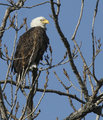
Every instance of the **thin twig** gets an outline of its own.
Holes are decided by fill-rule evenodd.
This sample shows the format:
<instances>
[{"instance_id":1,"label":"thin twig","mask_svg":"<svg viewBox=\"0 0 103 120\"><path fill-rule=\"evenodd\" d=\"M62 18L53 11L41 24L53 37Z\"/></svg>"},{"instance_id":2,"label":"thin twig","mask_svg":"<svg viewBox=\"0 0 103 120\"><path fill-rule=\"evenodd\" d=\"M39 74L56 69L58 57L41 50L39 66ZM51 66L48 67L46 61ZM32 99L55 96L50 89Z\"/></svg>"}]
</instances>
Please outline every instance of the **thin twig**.
<instances>
[{"instance_id":1,"label":"thin twig","mask_svg":"<svg viewBox=\"0 0 103 120\"><path fill-rule=\"evenodd\" d=\"M38 118L38 114L39 115L41 111L39 109L38 111L33 117L34 120L37 116Z\"/></svg>"},{"instance_id":2,"label":"thin twig","mask_svg":"<svg viewBox=\"0 0 103 120\"><path fill-rule=\"evenodd\" d=\"M15 50L16 43L17 39L18 31L14 31L17 33L15 33L15 37L14 41L13 48L11 56L10 60L11 58L11 60L9 64L6 76L5 81L5 83L2 89L4 92L5 86L6 88L6 83L8 79L8 77L12 63L13 58ZM17 14L16 13L16 15L17 15ZM16 22L16 24L17 24L17 23Z\"/></svg>"},{"instance_id":3,"label":"thin twig","mask_svg":"<svg viewBox=\"0 0 103 120\"><path fill-rule=\"evenodd\" d=\"M80 90L74 85L70 79L68 74L66 70L64 68L63 70L65 75L71 84L76 90L80 92Z\"/></svg>"},{"instance_id":4,"label":"thin twig","mask_svg":"<svg viewBox=\"0 0 103 120\"><path fill-rule=\"evenodd\" d=\"M74 111L76 111L76 109L74 105L73 104L72 99L68 96L69 102ZM69 93L69 90L67 90L68 95Z\"/></svg>"},{"instance_id":5,"label":"thin twig","mask_svg":"<svg viewBox=\"0 0 103 120\"><path fill-rule=\"evenodd\" d=\"M77 25L71 39L73 39L71 40L75 39L76 34L80 24L83 14L84 2L84 0L81 0L81 8L80 17L79 17Z\"/></svg>"},{"instance_id":6,"label":"thin twig","mask_svg":"<svg viewBox=\"0 0 103 120\"><path fill-rule=\"evenodd\" d=\"M0 3L0 5L7 6L9 6L10 8L11 5L3 3Z\"/></svg>"},{"instance_id":7,"label":"thin twig","mask_svg":"<svg viewBox=\"0 0 103 120\"><path fill-rule=\"evenodd\" d=\"M19 120L15 117L17 116L14 116L12 113L11 116L12 119L13 117L13 120ZM7 114L10 115L10 113L7 109Z\"/></svg>"},{"instance_id":8,"label":"thin twig","mask_svg":"<svg viewBox=\"0 0 103 120\"><path fill-rule=\"evenodd\" d=\"M68 87L64 85L64 84L60 79L55 71L54 70L54 75L55 75L57 79L66 90L68 89Z\"/></svg>"},{"instance_id":9,"label":"thin twig","mask_svg":"<svg viewBox=\"0 0 103 120\"><path fill-rule=\"evenodd\" d=\"M50 66L46 68L41 68L38 70L43 71L48 70L52 68L60 66L68 63L69 62L71 61L69 60L65 60L67 61L61 60L60 62L54 65ZM73 59L76 59L77 57L78 56L74 56Z\"/></svg>"},{"instance_id":10,"label":"thin twig","mask_svg":"<svg viewBox=\"0 0 103 120\"><path fill-rule=\"evenodd\" d=\"M60 7L61 3L60 5L60 0L57 0L57 10L56 15L58 16L60 12Z\"/></svg>"},{"instance_id":11,"label":"thin twig","mask_svg":"<svg viewBox=\"0 0 103 120\"><path fill-rule=\"evenodd\" d=\"M16 104L17 100L17 95L19 88L19 84L17 87L16 85L15 95L14 102L11 108L11 111L9 115L9 120L10 120L11 115Z\"/></svg>"},{"instance_id":12,"label":"thin twig","mask_svg":"<svg viewBox=\"0 0 103 120\"><path fill-rule=\"evenodd\" d=\"M27 8L32 9L30 8L36 7L42 5L49 3L51 3L49 1L45 1L45 2L40 3L36 5L30 6L24 6L21 8Z\"/></svg>"},{"instance_id":13,"label":"thin twig","mask_svg":"<svg viewBox=\"0 0 103 120\"><path fill-rule=\"evenodd\" d=\"M4 92L3 96L5 100L10 107L12 106L9 102L6 95L5 94Z\"/></svg>"},{"instance_id":14,"label":"thin twig","mask_svg":"<svg viewBox=\"0 0 103 120\"><path fill-rule=\"evenodd\" d=\"M12 75L11 78L11 105L13 105L13 86L12 82L13 80Z\"/></svg>"},{"instance_id":15,"label":"thin twig","mask_svg":"<svg viewBox=\"0 0 103 120\"><path fill-rule=\"evenodd\" d=\"M9 120L7 119L6 108L5 107L3 98L1 84L0 87L0 116L5 120Z\"/></svg>"},{"instance_id":16,"label":"thin twig","mask_svg":"<svg viewBox=\"0 0 103 120\"><path fill-rule=\"evenodd\" d=\"M92 93L94 93L94 88L91 77L89 74L88 77L91 87Z\"/></svg>"},{"instance_id":17,"label":"thin twig","mask_svg":"<svg viewBox=\"0 0 103 120\"><path fill-rule=\"evenodd\" d=\"M97 0L96 5L96 7L94 13L92 24L92 42L93 54L92 58L93 70L93 75L95 78L95 46L94 33L94 29L95 19L97 14L98 8L99 0ZM96 82L97 82L97 81L96 80Z\"/></svg>"}]
</instances>

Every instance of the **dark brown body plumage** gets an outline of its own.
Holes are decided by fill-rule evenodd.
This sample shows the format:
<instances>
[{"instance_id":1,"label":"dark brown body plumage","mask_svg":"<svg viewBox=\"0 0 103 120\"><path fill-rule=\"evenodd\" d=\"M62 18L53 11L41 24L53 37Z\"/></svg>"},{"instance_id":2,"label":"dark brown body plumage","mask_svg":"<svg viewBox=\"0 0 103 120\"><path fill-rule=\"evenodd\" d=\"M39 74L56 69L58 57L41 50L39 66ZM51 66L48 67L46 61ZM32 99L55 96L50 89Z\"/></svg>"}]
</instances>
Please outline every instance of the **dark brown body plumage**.
<instances>
[{"instance_id":1,"label":"dark brown body plumage","mask_svg":"<svg viewBox=\"0 0 103 120\"><path fill-rule=\"evenodd\" d=\"M22 35L19 40L17 45L16 50L14 57L12 68L13 70L14 68L14 72L20 74L21 74L24 69L24 72L27 68L28 66L28 69L31 65L35 64L38 65L40 60L42 60L43 55L47 48L49 43L49 40L46 34L46 30L40 27L36 27L32 28Z\"/></svg>"}]
</instances>

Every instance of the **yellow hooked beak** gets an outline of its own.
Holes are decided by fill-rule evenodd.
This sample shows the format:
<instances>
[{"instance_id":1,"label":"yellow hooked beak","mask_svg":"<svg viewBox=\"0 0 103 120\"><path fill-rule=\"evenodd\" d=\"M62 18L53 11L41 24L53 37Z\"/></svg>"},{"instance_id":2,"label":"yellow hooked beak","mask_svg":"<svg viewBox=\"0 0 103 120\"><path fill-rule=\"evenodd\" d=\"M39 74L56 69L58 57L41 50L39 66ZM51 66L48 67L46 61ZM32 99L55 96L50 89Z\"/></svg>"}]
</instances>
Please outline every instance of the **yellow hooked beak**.
<instances>
[{"instance_id":1,"label":"yellow hooked beak","mask_svg":"<svg viewBox=\"0 0 103 120\"><path fill-rule=\"evenodd\" d=\"M47 19L43 19L42 22L42 23L47 24L49 24L49 21Z\"/></svg>"}]
</instances>

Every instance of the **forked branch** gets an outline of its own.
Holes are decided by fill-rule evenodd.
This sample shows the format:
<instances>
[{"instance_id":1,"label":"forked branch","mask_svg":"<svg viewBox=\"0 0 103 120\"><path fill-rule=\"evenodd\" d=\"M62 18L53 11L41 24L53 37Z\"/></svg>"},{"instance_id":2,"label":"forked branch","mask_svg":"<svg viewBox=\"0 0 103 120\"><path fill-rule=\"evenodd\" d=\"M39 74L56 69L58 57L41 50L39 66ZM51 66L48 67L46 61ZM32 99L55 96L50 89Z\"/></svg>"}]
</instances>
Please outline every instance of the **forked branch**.
<instances>
[{"instance_id":1,"label":"forked branch","mask_svg":"<svg viewBox=\"0 0 103 120\"><path fill-rule=\"evenodd\" d=\"M78 71L73 59L71 51L69 42L68 41L64 35L59 25L58 18L58 16L57 16L55 11L54 4L53 0L51 0L51 8L53 16L53 19L55 23L56 28L60 36L62 41L65 46L65 47L67 50L68 55L70 62L71 67L78 80L78 82L84 94L86 100L88 100L88 92L86 87L82 80L82 79Z\"/></svg>"}]
</instances>

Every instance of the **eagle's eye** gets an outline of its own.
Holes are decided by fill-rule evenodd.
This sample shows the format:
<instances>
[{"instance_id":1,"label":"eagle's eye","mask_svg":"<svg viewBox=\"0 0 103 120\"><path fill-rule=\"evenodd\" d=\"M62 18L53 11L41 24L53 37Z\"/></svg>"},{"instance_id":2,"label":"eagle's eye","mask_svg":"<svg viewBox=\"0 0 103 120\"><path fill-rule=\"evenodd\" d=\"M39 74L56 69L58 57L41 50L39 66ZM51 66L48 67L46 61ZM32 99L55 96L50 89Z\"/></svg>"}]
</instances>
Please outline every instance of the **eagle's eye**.
<instances>
[{"instance_id":1,"label":"eagle's eye","mask_svg":"<svg viewBox=\"0 0 103 120\"><path fill-rule=\"evenodd\" d=\"M41 22L45 20L46 19L42 19L40 20Z\"/></svg>"}]
</instances>

